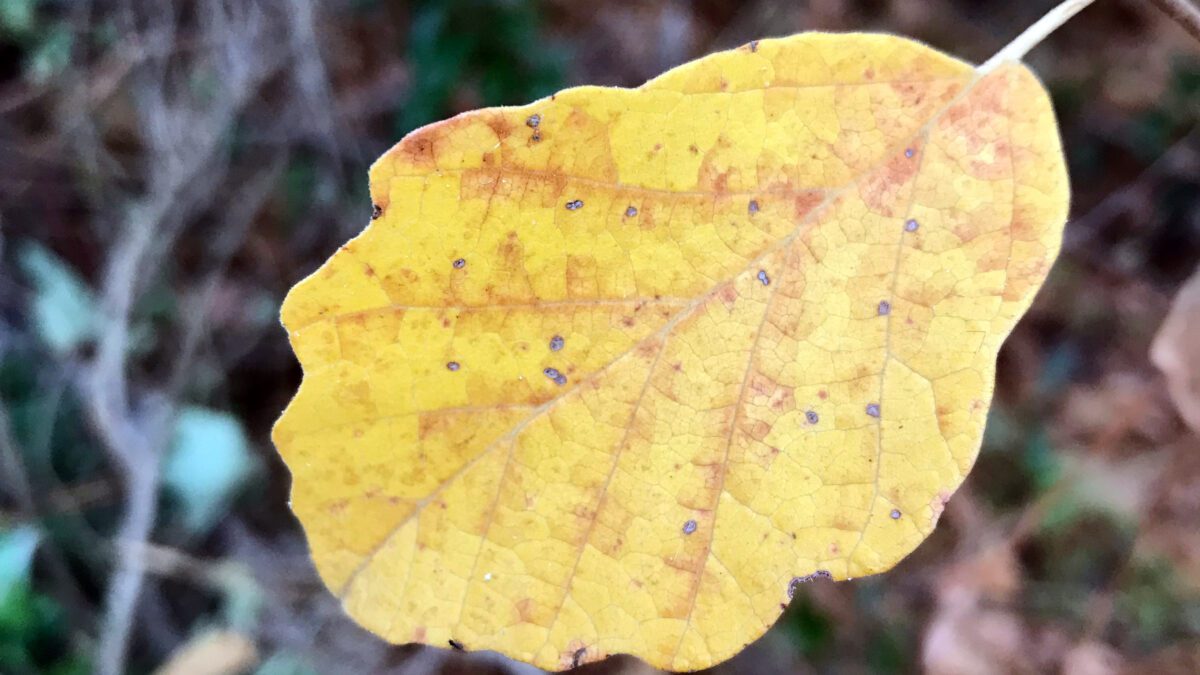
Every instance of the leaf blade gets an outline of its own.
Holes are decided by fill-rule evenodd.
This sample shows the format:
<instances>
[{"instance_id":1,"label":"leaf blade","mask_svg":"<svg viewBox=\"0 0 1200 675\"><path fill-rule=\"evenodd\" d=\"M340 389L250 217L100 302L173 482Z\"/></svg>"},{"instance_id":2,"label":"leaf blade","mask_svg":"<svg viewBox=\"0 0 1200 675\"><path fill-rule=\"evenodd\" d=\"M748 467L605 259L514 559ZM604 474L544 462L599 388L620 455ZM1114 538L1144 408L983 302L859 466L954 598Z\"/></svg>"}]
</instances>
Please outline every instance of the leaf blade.
<instances>
[{"instance_id":1,"label":"leaf blade","mask_svg":"<svg viewBox=\"0 0 1200 675\"><path fill-rule=\"evenodd\" d=\"M887 36L806 34L700 59L634 90L574 89L526 107L478 111L415 132L372 167L372 195L383 217L290 294L282 313L307 378L274 435L297 480L294 499L322 574L358 621L392 641L462 642L555 669L615 652L634 652L656 666L692 670L725 659L775 621L794 578L820 573L838 579L884 571L919 543L974 459L990 394L995 350L1029 302L1055 253L1065 211L1066 182L1049 100L1026 69L1007 66L975 81L970 67L909 41ZM367 452L340 485L319 484L347 456L325 448ZM303 446L324 418L349 418L344 435ZM743 120L750 138L792 138L794 148L731 140ZM413 492L404 482L428 471L437 475ZM363 494L357 479L387 474ZM1014 146L1008 120L1030 143ZM564 333L562 352L547 345Z\"/></svg>"}]
</instances>

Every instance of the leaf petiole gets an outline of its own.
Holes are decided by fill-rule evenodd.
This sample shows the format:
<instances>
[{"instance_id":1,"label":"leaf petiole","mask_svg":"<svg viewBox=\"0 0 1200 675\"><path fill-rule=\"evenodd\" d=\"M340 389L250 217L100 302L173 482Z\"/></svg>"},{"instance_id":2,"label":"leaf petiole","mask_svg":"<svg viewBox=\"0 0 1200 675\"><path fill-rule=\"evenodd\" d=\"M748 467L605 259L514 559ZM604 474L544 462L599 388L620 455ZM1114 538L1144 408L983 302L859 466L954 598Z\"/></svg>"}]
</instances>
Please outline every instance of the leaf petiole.
<instances>
[{"instance_id":1,"label":"leaf petiole","mask_svg":"<svg viewBox=\"0 0 1200 675\"><path fill-rule=\"evenodd\" d=\"M984 63L977 68L980 75L988 73L1003 63L1021 61L1028 52L1039 44L1048 36L1078 13L1093 3L1095 0L1066 0L1052 9Z\"/></svg>"}]
</instances>

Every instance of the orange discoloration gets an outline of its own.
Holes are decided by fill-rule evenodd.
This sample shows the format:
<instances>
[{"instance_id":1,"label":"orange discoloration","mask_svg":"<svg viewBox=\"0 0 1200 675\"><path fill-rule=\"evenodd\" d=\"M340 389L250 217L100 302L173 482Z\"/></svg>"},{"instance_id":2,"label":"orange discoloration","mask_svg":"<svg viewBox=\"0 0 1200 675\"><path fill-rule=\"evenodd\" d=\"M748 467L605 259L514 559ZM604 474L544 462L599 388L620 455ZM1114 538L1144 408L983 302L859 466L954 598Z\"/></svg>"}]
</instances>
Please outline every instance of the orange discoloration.
<instances>
[{"instance_id":1,"label":"orange discoloration","mask_svg":"<svg viewBox=\"0 0 1200 675\"><path fill-rule=\"evenodd\" d=\"M726 284L718 292L718 297L725 308L731 310L739 297L737 289L732 284Z\"/></svg>"},{"instance_id":2,"label":"orange discoloration","mask_svg":"<svg viewBox=\"0 0 1200 675\"><path fill-rule=\"evenodd\" d=\"M500 184L500 173L490 169L463 171L460 191L460 200L490 199L497 191Z\"/></svg>"},{"instance_id":3,"label":"orange discoloration","mask_svg":"<svg viewBox=\"0 0 1200 675\"><path fill-rule=\"evenodd\" d=\"M485 120L487 124L495 134L499 141L503 141L508 138L516 127L503 112L492 115L488 116Z\"/></svg>"},{"instance_id":4,"label":"orange discoloration","mask_svg":"<svg viewBox=\"0 0 1200 675\"><path fill-rule=\"evenodd\" d=\"M582 298L595 297L598 293L598 270L595 259L589 256L581 255L568 255L566 263L566 281L567 297Z\"/></svg>"},{"instance_id":5,"label":"orange discoloration","mask_svg":"<svg viewBox=\"0 0 1200 675\"><path fill-rule=\"evenodd\" d=\"M748 423L743 423L742 428L743 432L757 441L761 441L769 435L773 427L766 422L761 420L755 420Z\"/></svg>"},{"instance_id":6,"label":"orange discoloration","mask_svg":"<svg viewBox=\"0 0 1200 675\"><path fill-rule=\"evenodd\" d=\"M430 131L425 133L421 133L408 137L396 147L402 161L417 170L431 170L436 167L435 132Z\"/></svg>"},{"instance_id":7,"label":"orange discoloration","mask_svg":"<svg viewBox=\"0 0 1200 675\"><path fill-rule=\"evenodd\" d=\"M534 601L530 598L525 598L516 602L516 607L520 621L527 623L535 623L536 618L534 613L536 608Z\"/></svg>"}]
</instances>

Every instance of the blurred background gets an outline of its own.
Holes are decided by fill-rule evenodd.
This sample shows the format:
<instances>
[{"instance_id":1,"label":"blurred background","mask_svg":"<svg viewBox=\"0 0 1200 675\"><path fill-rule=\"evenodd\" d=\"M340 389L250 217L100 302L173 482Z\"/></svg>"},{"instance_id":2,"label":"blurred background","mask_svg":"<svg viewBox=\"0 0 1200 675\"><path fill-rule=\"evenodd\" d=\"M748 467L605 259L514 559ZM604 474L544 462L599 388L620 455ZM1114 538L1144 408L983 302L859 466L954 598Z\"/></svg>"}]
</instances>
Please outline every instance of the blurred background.
<instances>
[{"instance_id":1,"label":"blurred background","mask_svg":"<svg viewBox=\"0 0 1200 675\"><path fill-rule=\"evenodd\" d=\"M635 85L686 60L758 38L809 30L876 30L909 35L970 61L983 61L1053 5L1049 0L731 0L592 2L573 0L160 0L0 0L0 673L78 673L537 673L498 656L385 644L347 620L314 573L299 526L287 507L289 476L269 442L269 429L301 378L276 314L284 292L369 221L366 167L389 146L420 125L478 106L523 103L573 84ZM806 585L773 630L715 673L1200 673L1200 278L1188 283L1200 258L1200 42L1148 1L1100 0L1034 51L1027 61L1049 86L1058 111L1075 193L1063 256L1001 355L997 395L978 464L930 539L890 573L849 583ZM589 673L649 673L636 659L621 657L581 669Z\"/></svg>"}]
</instances>

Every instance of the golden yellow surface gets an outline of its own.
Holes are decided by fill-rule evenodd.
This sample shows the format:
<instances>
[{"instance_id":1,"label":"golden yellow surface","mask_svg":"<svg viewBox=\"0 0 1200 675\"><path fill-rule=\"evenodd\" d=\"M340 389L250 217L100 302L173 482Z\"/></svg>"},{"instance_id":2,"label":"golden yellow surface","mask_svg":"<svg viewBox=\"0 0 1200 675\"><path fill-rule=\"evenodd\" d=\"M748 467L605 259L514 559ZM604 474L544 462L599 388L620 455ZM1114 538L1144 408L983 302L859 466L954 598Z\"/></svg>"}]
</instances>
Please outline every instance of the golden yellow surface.
<instances>
[{"instance_id":1,"label":"golden yellow surface","mask_svg":"<svg viewBox=\"0 0 1200 675\"><path fill-rule=\"evenodd\" d=\"M997 350L1040 286L1057 252L1069 196L1050 100L1029 70L1012 63L979 78L970 66L906 39L882 35L809 34L755 43L685 64L634 90L580 86L522 107L479 110L415 131L376 162L369 178L379 218L288 295L281 314L306 378L273 433L293 476L293 502L321 576L356 621L389 641L494 650L551 670L626 652L666 669L695 670L727 659L764 633L782 612L795 579L848 579L888 570L923 541L975 460L990 400Z\"/></svg>"}]
</instances>

